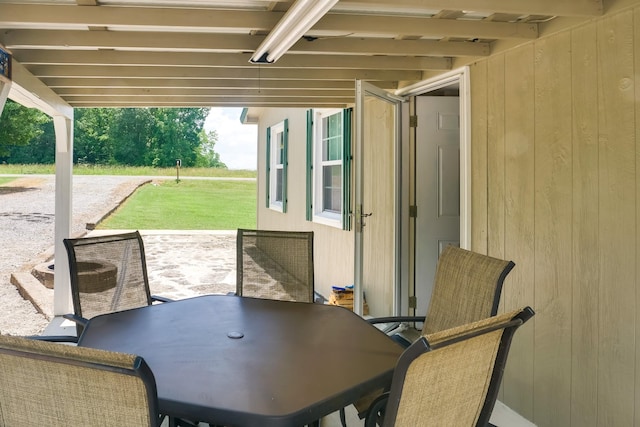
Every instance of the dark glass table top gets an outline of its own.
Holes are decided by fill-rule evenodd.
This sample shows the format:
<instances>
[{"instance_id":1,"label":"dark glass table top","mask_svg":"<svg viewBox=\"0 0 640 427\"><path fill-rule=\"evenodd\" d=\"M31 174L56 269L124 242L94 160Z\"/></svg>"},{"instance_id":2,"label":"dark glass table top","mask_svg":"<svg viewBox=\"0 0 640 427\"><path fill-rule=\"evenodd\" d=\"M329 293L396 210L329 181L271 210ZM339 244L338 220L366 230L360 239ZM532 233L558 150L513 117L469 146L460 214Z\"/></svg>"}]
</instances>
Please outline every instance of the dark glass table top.
<instances>
[{"instance_id":1,"label":"dark glass table top","mask_svg":"<svg viewBox=\"0 0 640 427\"><path fill-rule=\"evenodd\" d=\"M210 423L239 426L298 426L308 424L351 403L369 391L390 386L394 366L403 349L384 334L350 311L336 306L268 300L219 295L210 295L99 316L91 319L79 341L79 345L140 355L145 359L155 375L161 413Z\"/></svg>"}]
</instances>

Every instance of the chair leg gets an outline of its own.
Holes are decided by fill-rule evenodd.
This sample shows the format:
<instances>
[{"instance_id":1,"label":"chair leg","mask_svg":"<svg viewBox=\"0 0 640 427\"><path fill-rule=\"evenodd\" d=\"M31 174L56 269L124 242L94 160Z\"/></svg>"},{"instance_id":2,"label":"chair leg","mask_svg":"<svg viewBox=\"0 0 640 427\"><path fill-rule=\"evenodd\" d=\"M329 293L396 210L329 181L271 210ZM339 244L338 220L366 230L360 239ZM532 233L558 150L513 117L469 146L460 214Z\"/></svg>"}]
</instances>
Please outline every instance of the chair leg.
<instances>
[{"instance_id":1,"label":"chair leg","mask_svg":"<svg viewBox=\"0 0 640 427\"><path fill-rule=\"evenodd\" d=\"M365 427L374 427L381 426L383 423L385 410L389 395L387 392L374 400L370 406L367 412L365 420Z\"/></svg>"}]
</instances>

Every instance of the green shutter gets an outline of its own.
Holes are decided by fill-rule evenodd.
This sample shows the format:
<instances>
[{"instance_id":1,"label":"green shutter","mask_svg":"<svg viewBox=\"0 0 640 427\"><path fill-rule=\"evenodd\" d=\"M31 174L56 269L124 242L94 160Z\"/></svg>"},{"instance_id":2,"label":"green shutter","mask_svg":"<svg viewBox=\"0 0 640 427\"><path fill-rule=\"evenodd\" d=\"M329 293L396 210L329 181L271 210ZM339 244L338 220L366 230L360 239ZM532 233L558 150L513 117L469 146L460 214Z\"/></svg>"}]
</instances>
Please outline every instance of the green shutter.
<instances>
[{"instance_id":1,"label":"green shutter","mask_svg":"<svg viewBox=\"0 0 640 427\"><path fill-rule=\"evenodd\" d=\"M307 110L306 145L306 221L312 221L313 217L313 208L312 204L313 198L313 110Z\"/></svg>"},{"instance_id":2,"label":"green shutter","mask_svg":"<svg viewBox=\"0 0 640 427\"><path fill-rule=\"evenodd\" d=\"M271 167L270 158L270 152L271 148L270 144L271 140L271 134L270 127L267 128L266 145L266 180L265 178L266 186L266 193L265 191L266 199L266 207L269 208L270 206L270 165Z\"/></svg>"},{"instance_id":3,"label":"green shutter","mask_svg":"<svg viewBox=\"0 0 640 427\"><path fill-rule=\"evenodd\" d=\"M351 153L352 131L351 126L353 109L350 108L343 110L343 150L342 157L343 165L342 169L343 175L343 189L342 212L342 230L351 230L351 160L352 158Z\"/></svg>"},{"instance_id":4,"label":"green shutter","mask_svg":"<svg viewBox=\"0 0 640 427\"><path fill-rule=\"evenodd\" d=\"M283 150L283 168L282 187L282 212L286 214L287 208L287 202L288 198L287 193L287 186L288 178L287 180L288 157L288 119L284 119L283 142L284 145Z\"/></svg>"}]
</instances>

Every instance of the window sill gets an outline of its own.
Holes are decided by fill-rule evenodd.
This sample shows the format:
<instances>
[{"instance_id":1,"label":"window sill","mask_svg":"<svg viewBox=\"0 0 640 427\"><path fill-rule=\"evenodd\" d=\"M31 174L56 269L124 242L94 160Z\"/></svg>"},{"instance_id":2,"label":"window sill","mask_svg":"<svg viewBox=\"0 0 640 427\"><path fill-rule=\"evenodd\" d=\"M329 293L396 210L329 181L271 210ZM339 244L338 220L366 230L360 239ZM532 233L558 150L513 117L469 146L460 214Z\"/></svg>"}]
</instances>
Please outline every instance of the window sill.
<instances>
[{"instance_id":1,"label":"window sill","mask_svg":"<svg viewBox=\"0 0 640 427\"><path fill-rule=\"evenodd\" d=\"M337 228L342 229L342 223L340 215L336 214L322 213L324 214L317 214L313 216L313 222L333 227Z\"/></svg>"}]
</instances>

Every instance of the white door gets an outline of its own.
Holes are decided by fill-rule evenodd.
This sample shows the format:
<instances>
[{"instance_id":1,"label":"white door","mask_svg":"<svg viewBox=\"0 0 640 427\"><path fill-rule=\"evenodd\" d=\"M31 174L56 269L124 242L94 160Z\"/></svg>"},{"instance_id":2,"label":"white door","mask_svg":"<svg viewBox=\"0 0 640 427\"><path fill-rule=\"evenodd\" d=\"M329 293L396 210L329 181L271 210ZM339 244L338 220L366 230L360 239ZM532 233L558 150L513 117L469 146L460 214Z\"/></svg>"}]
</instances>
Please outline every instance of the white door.
<instances>
[{"instance_id":1,"label":"white door","mask_svg":"<svg viewBox=\"0 0 640 427\"><path fill-rule=\"evenodd\" d=\"M398 266L399 252L399 198L398 194L399 150L400 99L394 98L386 92L366 82L356 81L356 134L354 152L354 223L355 231L354 310L357 314L364 315L363 306L365 296L370 315L377 317L398 314L399 300L399 270Z\"/></svg>"},{"instance_id":2,"label":"white door","mask_svg":"<svg viewBox=\"0 0 640 427\"><path fill-rule=\"evenodd\" d=\"M416 101L416 114L418 118L418 125L416 129L416 198L417 212L416 223L415 294L417 299L416 314L424 315L427 311L432 290L437 260L442 249L449 244L460 246L460 113L459 98L455 96L417 96Z\"/></svg>"}]
</instances>

